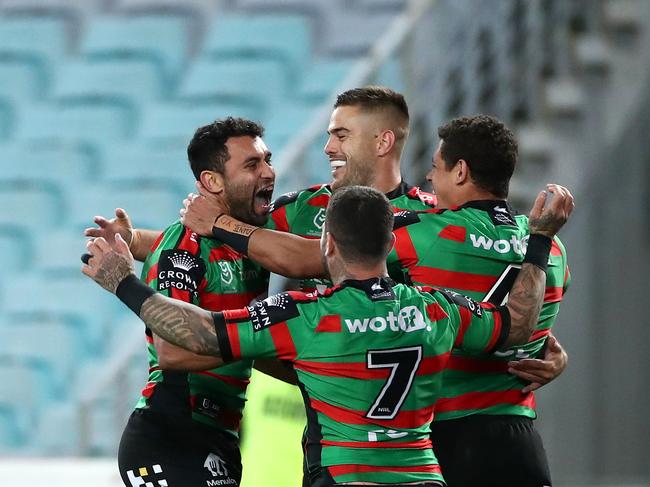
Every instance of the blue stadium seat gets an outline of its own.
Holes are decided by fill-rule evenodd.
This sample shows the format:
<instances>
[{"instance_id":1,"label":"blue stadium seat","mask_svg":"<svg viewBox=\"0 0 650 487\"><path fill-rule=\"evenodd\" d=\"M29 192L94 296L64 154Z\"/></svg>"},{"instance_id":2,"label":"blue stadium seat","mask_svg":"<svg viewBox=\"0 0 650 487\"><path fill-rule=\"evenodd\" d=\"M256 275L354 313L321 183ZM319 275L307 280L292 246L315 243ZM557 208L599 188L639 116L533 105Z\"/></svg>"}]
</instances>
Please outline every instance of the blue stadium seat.
<instances>
[{"instance_id":1,"label":"blue stadium seat","mask_svg":"<svg viewBox=\"0 0 650 487\"><path fill-rule=\"evenodd\" d=\"M41 144L27 143L19 143L0 145L0 165L3 169L0 173L0 183L29 182L43 188L50 188L67 189L68 185L98 177L97 166L95 160L96 156L88 148L80 144L53 141L55 142Z\"/></svg>"},{"instance_id":2,"label":"blue stadium seat","mask_svg":"<svg viewBox=\"0 0 650 487\"><path fill-rule=\"evenodd\" d=\"M48 16L34 16L6 16L0 17L0 55L9 55L33 63L37 69L42 69L43 75L46 76L47 70L66 54L68 41L67 36L67 27L65 19Z\"/></svg>"},{"instance_id":3,"label":"blue stadium seat","mask_svg":"<svg viewBox=\"0 0 650 487\"><path fill-rule=\"evenodd\" d=\"M116 143L130 137L134 129L131 110L124 107L88 105L62 102L52 104L26 107L20 111L15 136L18 141L62 141L86 143L94 148L106 143ZM38 130L33 129L37 126Z\"/></svg>"},{"instance_id":4,"label":"blue stadium seat","mask_svg":"<svg viewBox=\"0 0 650 487\"><path fill-rule=\"evenodd\" d=\"M100 17L91 23L87 33L80 46L80 53L90 59L114 59L146 61L157 67L169 86L179 72L188 53L188 24L183 18L164 15L147 15L145 16L112 16Z\"/></svg>"},{"instance_id":5,"label":"blue stadium seat","mask_svg":"<svg viewBox=\"0 0 650 487\"><path fill-rule=\"evenodd\" d=\"M29 319L36 320L40 319L60 321L76 328L83 340L83 344L88 356L102 352L104 348L104 338L110 328L113 316L122 309L119 301L79 272L78 277L67 278L42 276L32 273L26 276L16 276L10 281L4 281L2 291L2 305L4 312L12 315L14 319L24 322Z\"/></svg>"},{"instance_id":6,"label":"blue stadium seat","mask_svg":"<svg viewBox=\"0 0 650 487\"><path fill-rule=\"evenodd\" d=\"M54 397L61 398L65 396L74 377L75 362L70 358L75 356L73 352L74 346L70 330L63 326L55 327L45 323L40 324L23 324L19 326L4 326L0 328L0 361L9 361L30 367L37 373L42 396L50 398Z\"/></svg>"},{"instance_id":7,"label":"blue stadium seat","mask_svg":"<svg viewBox=\"0 0 650 487\"><path fill-rule=\"evenodd\" d=\"M227 101L215 102L207 99L203 104L199 101L201 97L197 96L197 103L179 103L151 106L144 115L139 134L139 140L146 143L158 145L171 146L185 150L197 128L210 123L217 119L229 116L238 116L255 120L260 120L262 113L254 104L236 101Z\"/></svg>"},{"instance_id":8,"label":"blue stadium seat","mask_svg":"<svg viewBox=\"0 0 650 487\"><path fill-rule=\"evenodd\" d=\"M103 164L105 168L103 181L113 184L118 184L136 181L147 181L178 188L178 192L187 192L192 189L195 180L191 172L187 156L186 146L191 137L190 132L192 128L188 127L181 130L186 140L184 145L179 145L179 150L152 144L147 145L140 143L107 147L103 155Z\"/></svg>"},{"instance_id":9,"label":"blue stadium seat","mask_svg":"<svg viewBox=\"0 0 650 487\"><path fill-rule=\"evenodd\" d=\"M314 106L298 103L287 103L286 105L273 111L272 113L264 122L266 130L264 138L270 150L277 155L282 147L293 137L299 135L301 130L309 123L310 119L314 114Z\"/></svg>"},{"instance_id":10,"label":"blue stadium seat","mask_svg":"<svg viewBox=\"0 0 650 487\"><path fill-rule=\"evenodd\" d=\"M149 62L138 59L105 59L92 61L77 60L66 63L59 69L52 91L53 97L60 101L67 101L88 104L109 104L113 103L132 108L138 108L142 103L160 98L164 92L164 82L156 67Z\"/></svg>"},{"instance_id":11,"label":"blue stadium seat","mask_svg":"<svg viewBox=\"0 0 650 487\"><path fill-rule=\"evenodd\" d=\"M179 218L179 211L182 206L182 200L194 187L193 185L182 192L173 187L156 184L144 184L140 181L122 184L107 184L103 186L89 186L81 188L70 195L71 213L70 227L80 230L89 226L94 215L113 216L115 208L120 207L127 210L136 226L160 229L164 228Z\"/></svg>"},{"instance_id":12,"label":"blue stadium seat","mask_svg":"<svg viewBox=\"0 0 650 487\"><path fill-rule=\"evenodd\" d=\"M198 103L205 102L234 103L257 110L262 118L274 107L279 105L289 93L288 71L281 63L271 60L233 60L211 61L205 60L197 61L191 68L181 83L178 92L178 98Z\"/></svg>"},{"instance_id":13,"label":"blue stadium seat","mask_svg":"<svg viewBox=\"0 0 650 487\"><path fill-rule=\"evenodd\" d=\"M48 278L71 277L78 277L81 265L80 257L86 250L86 240L82 233L68 230L60 230L48 232L46 238L36 239L35 245L36 249L34 258L35 262L35 267ZM87 226L92 226L90 220Z\"/></svg>"},{"instance_id":14,"label":"blue stadium seat","mask_svg":"<svg viewBox=\"0 0 650 487\"><path fill-rule=\"evenodd\" d=\"M7 55L0 54L0 98L10 101L15 104L36 99L41 97L45 94L48 83L48 78L44 76L42 71L34 67L32 63L27 62L19 56Z\"/></svg>"},{"instance_id":15,"label":"blue stadium seat","mask_svg":"<svg viewBox=\"0 0 650 487\"><path fill-rule=\"evenodd\" d=\"M1 447L15 447L24 444L28 433L34 423L38 395L38 382L32 369L27 366L5 361L0 361L0 385L0 415L11 419L10 436L0 438Z\"/></svg>"},{"instance_id":16,"label":"blue stadium seat","mask_svg":"<svg viewBox=\"0 0 650 487\"><path fill-rule=\"evenodd\" d=\"M351 71L354 65L353 61L347 60L339 60L327 59L325 60L316 60L307 68L298 92L300 99L314 104L326 101L327 97L332 95L339 85Z\"/></svg>"},{"instance_id":17,"label":"blue stadium seat","mask_svg":"<svg viewBox=\"0 0 650 487\"><path fill-rule=\"evenodd\" d=\"M15 227L0 225L0 253L3 257L3 268L5 272L25 271L29 269L32 264L31 241L26 241L28 233L16 231Z\"/></svg>"},{"instance_id":18,"label":"blue stadium seat","mask_svg":"<svg viewBox=\"0 0 650 487\"><path fill-rule=\"evenodd\" d=\"M261 15L239 15L220 16L207 37L202 56L214 59L237 58L268 60L277 60L283 63L289 68L291 75L291 81L296 80L301 73L311 54L311 37L309 19L300 15L279 14Z\"/></svg>"},{"instance_id":19,"label":"blue stadium seat","mask_svg":"<svg viewBox=\"0 0 650 487\"><path fill-rule=\"evenodd\" d=\"M61 213L64 208L63 203L57 194L30 183L0 184L0 208L4 209L0 214L0 226L11 226L25 230L35 230L46 231L58 225L61 220Z\"/></svg>"},{"instance_id":20,"label":"blue stadium seat","mask_svg":"<svg viewBox=\"0 0 650 487\"><path fill-rule=\"evenodd\" d=\"M72 401L62 401L48 402L43 408L37 419L37 424L29 436L27 445L21 450L32 456L73 456L79 454L80 434L80 420L77 404ZM65 434L60 433L65 430Z\"/></svg>"}]
</instances>

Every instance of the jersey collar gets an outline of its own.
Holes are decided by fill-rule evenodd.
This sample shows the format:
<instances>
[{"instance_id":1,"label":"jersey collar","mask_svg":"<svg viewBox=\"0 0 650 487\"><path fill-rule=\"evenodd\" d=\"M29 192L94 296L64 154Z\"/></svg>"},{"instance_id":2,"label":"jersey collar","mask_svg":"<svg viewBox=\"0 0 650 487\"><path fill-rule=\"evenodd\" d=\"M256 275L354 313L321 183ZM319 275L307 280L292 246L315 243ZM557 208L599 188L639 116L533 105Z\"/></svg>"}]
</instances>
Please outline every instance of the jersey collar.
<instances>
[{"instance_id":1,"label":"jersey collar","mask_svg":"<svg viewBox=\"0 0 650 487\"><path fill-rule=\"evenodd\" d=\"M511 214L518 214L510 205L506 200L473 200L467 202L461 205L456 208L472 208L487 211L494 211L495 208L505 208Z\"/></svg>"},{"instance_id":2,"label":"jersey collar","mask_svg":"<svg viewBox=\"0 0 650 487\"><path fill-rule=\"evenodd\" d=\"M391 200L395 199L401 196L408 195L406 194L414 187L402 180L396 188L389 192L385 194L388 199Z\"/></svg>"},{"instance_id":3,"label":"jersey collar","mask_svg":"<svg viewBox=\"0 0 650 487\"><path fill-rule=\"evenodd\" d=\"M390 277L376 277L371 279L361 280L347 279L340 283L340 287L353 287L364 291L369 298L374 301L396 299L392 287L396 284Z\"/></svg>"}]
</instances>

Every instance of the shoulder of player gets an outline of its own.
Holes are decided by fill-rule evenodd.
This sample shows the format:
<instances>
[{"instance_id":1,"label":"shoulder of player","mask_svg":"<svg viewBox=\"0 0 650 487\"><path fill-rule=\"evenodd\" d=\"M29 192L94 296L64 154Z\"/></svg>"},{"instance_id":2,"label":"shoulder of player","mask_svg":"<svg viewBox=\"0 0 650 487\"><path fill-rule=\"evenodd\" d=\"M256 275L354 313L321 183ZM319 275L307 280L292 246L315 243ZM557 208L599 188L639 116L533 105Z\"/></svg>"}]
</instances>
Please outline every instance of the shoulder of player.
<instances>
[{"instance_id":1,"label":"shoulder of player","mask_svg":"<svg viewBox=\"0 0 650 487\"><path fill-rule=\"evenodd\" d=\"M435 195L424 191L420 188L416 186L411 186L405 183L404 184L404 192L401 194L391 199L391 202L398 203L400 199L404 200L405 206L408 206L407 210L424 210L436 207L437 200Z\"/></svg>"},{"instance_id":2,"label":"shoulder of player","mask_svg":"<svg viewBox=\"0 0 650 487\"><path fill-rule=\"evenodd\" d=\"M326 207L331 195L331 190L328 184L319 184L297 191L286 193L280 196L273 201L271 207L271 212L290 206L294 206L306 204L310 204L312 206L319 206Z\"/></svg>"}]
</instances>

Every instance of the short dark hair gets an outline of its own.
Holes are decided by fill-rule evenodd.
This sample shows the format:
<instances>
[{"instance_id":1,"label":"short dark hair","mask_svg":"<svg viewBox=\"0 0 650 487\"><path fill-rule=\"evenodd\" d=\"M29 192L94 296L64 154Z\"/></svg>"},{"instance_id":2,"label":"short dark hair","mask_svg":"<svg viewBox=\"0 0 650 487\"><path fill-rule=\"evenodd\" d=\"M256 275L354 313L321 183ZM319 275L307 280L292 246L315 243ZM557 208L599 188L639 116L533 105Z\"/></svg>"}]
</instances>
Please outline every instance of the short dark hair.
<instances>
[{"instance_id":1,"label":"short dark hair","mask_svg":"<svg viewBox=\"0 0 650 487\"><path fill-rule=\"evenodd\" d=\"M192 171L197 181L204 170L213 171L224 174L225 164L230 158L226 144L229 138L243 136L262 137L264 132L263 126L253 121L241 118L227 117L198 128L188 146L187 153Z\"/></svg>"},{"instance_id":2,"label":"short dark hair","mask_svg":"<svg viewBox=\"0 0 650 487\"><path fill-rule=\"evenodd\" d=\"M441 156L448 168L453 167L458 160L462 159L466 161L470 169L472 179L476 185L500 198L507 198L509 190L509 183L514 171L518 156L518 146L513 133L500 121L494 117L486 115L475 115L475 116L455 118L438 128L438 136L442 140L441 151Z\"/></svg>"},{"instance_id":3,"label":"short dark hair","mask_svg":"<svg viewBox=\"0 0 650 487\"><path fill-rule=\"evenodd\" d=\"M391 248L392 242L392 232L394 219L392 206L384 194L372 188L363 186L349 186L336 191L330 200L327 210L325 224L326 230L332 234L342 255L346 260L357 261L365 263L373 263L385 260Z\"/></svg>"}]
</instances>

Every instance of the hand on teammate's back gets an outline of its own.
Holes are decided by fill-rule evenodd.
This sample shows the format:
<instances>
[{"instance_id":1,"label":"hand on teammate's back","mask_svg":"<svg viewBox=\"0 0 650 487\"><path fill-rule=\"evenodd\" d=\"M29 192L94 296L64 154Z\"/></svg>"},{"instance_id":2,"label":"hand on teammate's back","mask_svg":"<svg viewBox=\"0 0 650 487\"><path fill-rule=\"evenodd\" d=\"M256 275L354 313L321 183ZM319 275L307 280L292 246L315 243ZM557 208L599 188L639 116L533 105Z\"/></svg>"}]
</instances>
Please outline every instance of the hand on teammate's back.
<instances>
[{"instance_id":1,"label":"hand on teammate's back","mask_svg":"<svg viewBox=\"0 0 650 487\"><path fill-rule=\"evenodd\" d=\"M545 350L544 357L540 359L524 359L516 361L512 361L508 363L509 368L508 372L531 383L521 390L523 394L536 390L552 381L560 375L566 367L568 362L568 355L559 342L554 336L550 335L547 339Z\"/></svg>"},{"instance_id":2,"label":"hand on teammate's back","mask_svg":"<svg viewBox=\"0 0 650 487\"><path fill-rule=\"evenodd\" d=\"M118 207L115 211L115 218L108 220L102 216L95 216L93 220L97 225L97 227L85 229L84 234L86 236L96 238L104 238L108 243L113 243L116 234L119 234L122 238L130 247L134 238L134 230L129 216L124 209Z\"/></svg>"},{"instance_id":3,"label":"hand on teammate's back","mask_svg":"<svg viewBox=\"0 0 650 487\"><path fill-rule=\"evenodd\" d=\"M111 244L104 237L99 237L88 241L87 246L90 257L82 267L82 272L94 280L105 289L114 294L118 286L121 281L130 274L134 274L134 260L129 250L128 245L120 234L114 234Z\"/></svg>"},{"instance_id":4,"label":"hand on teammate's back","mask_svg":"<svg viewBox=\"0 0 650 487\"><path fill-rule=\"evenodd\" d=\"M548 237L553 238L566 222L575 207L573 197L567 188L556 184L547 184L547 191L540 192L535 201L529 216L529 230L531 234L540 234Z\"/></svg>"},{"instance_id":5,"label":"hand on teammate's back","mask_svg":"<svg viewBox=\"0 0 650 487\"><path fill-rule=\"evenodd\" d=\"M181 219L181 223L199 235L208 236L212 235L212 229L215 224L216 220L220 215L229 213L229 208L222 194L208 192L198 180L196 186L200 194L190 193L183 202L184 208L180 210Z\"/></svg>"}]
</instances>

